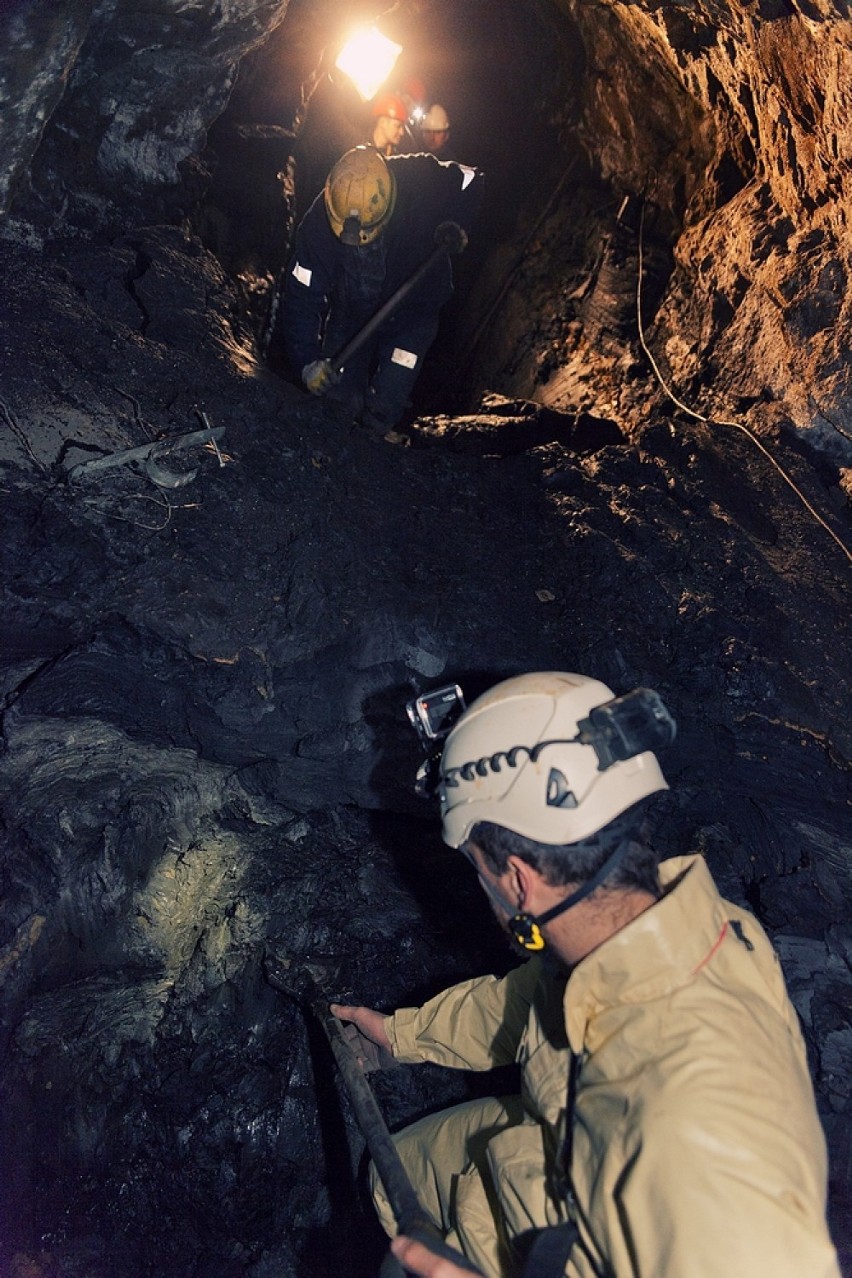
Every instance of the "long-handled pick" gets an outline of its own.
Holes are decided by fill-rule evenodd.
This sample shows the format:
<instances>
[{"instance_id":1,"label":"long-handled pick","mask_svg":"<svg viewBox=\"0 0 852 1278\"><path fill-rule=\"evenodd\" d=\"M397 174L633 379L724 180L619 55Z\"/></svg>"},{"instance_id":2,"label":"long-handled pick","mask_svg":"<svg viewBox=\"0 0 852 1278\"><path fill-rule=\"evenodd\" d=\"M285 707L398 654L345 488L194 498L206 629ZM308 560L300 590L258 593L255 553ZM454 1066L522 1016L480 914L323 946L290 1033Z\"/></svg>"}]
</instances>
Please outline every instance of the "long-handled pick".
<instances>
[{"instance_id":1,"label":"long-handled pick","mask_svg":"<svg viewBox=\"0 0 852 1278\"><path fill-rule=\"evenodd\" d=\"M269 955L265 962L265 971L270 984L310 1009L318 1019L327 1037L350 1098L360 1128L381 1180L400 1233L416 1239L465 1270L475 1274L479 1273L463 1255L445 1243L439 1231L422 1207L398 1153L374 1095L339 1020L330 1013L328 999L321 987L322 972L315 966L304 964L296 973L288 960ZM385 1263L381 1273L389 1278L392 1271ZM389 1263L396 1263L389 1254Z\"/></svg>"}]
</instances>

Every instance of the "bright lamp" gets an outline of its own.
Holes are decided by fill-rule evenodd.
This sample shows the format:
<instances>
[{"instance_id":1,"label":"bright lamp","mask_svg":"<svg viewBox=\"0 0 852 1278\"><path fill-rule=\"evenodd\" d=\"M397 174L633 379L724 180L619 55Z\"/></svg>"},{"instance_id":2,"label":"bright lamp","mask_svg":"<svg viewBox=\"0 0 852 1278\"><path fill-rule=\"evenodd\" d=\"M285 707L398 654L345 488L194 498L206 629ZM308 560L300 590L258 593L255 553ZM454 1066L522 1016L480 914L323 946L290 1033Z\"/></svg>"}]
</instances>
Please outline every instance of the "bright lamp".
<instances>
[{"instance_id":1,"label":"bright lamp","mask_svg":"<svg viewBox=\"0 0 852 1278\"><path fill-rule=\"evenodd\" d=\"M390 73L403 47L384 36L376 27L359 30L344 46L334 65L350 77L364 100L371 99Z\"/></svg>"}]
</instances>

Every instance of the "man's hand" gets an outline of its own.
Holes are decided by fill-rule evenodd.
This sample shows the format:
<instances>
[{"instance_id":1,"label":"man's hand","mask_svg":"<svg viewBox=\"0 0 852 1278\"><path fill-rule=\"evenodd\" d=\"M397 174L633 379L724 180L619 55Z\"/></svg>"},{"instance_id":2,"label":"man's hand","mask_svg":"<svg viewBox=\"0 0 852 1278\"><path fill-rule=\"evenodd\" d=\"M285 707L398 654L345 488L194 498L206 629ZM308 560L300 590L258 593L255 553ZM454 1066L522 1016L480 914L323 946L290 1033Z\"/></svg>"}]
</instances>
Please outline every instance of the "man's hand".
<instances>
[{"instance_id":1,"label":"man's hand","mask_svg":"<svg viewBox=\"0 0 852 1278\"><path fill-rule=\"evenodd\" d=\"M462 252L468 244L468 236L462 227L453 221L448 221L440 223L434 233L434 245L445 248L449 254L457 254Z\"/></svg>"},{"instance_id":2,"label":"man's hand","mask_svg":"<svg viewBox=\"0 0 852 1278\"><path fill-rule=\"evenodd\" d=\"M392 1056L390 1041L385 1031L384 1024L387 1018L385 1014L366 1007L358 1007L331 1003L330 1012L341 1021L347 1022L344 1032L362 1068L365 1073L380 1069L389 1068L398 1064Z\"/></svg>"},{"instance_id":3,"label":"man's hand","mask_svg":"<svg viewBox=\"0 0 852 1278\"><path fill-rule=\"evenodd\" d=\"M463 1268L447 1258L437 1255L423 1244L403 1235L399 1235L390 1242L390 1250L403 1265L406 1271L424 1278L469 1278L480 1271L471 1268Z\"/></svg>"},{"instance_id":4,"label":"man's hand","mask_svg":"<svg viewBox=\"0 0 852 1278\"><path fill-rule=\"evenodd\" d=\"M302 381L309 392L316 395L322 395L331 387L338 383L340 376L335 370L329 361L325 359L320 359L306 365L302 370Z\"/></svg>"}]
</instances>

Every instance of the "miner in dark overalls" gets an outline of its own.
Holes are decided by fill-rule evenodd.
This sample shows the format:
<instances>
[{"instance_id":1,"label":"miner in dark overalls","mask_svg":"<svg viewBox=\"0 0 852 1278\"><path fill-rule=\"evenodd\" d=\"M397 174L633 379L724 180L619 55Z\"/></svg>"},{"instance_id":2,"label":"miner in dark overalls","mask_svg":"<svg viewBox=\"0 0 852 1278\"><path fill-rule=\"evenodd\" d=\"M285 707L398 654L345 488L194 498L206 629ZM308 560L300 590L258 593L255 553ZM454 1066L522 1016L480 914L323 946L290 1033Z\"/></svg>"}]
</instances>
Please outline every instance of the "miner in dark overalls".
<instances>
[{"instance_id":1,"label":"miner in dark overalls","mask_svg":"<svg viewBox=\"0 0 852 1278\"><path fill-rule=\"evenodd\" d=\"M453 292L452 264L447 253L436 253L436 232L455 241L453 251L464 245L479 204L484 179L481 171L423 154L384 157L371 147L356 147L345 154L332 168L323 189L300 222L285 279L281 320L289 360L311 394L332 396L367 427L385 435L404 415L427 352L437 334L441 309ZM333 358L432 255L432 264L340 369Z\"/></svg>"}]
</instances>

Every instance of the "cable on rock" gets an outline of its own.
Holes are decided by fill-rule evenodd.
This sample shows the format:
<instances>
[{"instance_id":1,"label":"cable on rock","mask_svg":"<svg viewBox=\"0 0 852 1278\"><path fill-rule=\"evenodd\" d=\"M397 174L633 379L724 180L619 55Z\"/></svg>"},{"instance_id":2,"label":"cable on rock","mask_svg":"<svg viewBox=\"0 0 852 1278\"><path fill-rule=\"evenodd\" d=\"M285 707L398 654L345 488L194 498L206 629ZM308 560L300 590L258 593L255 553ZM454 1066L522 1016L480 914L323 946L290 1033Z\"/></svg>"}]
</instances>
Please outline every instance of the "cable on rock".
<instances>
[{"instance_id":1,"label":"cable on rock","mask_svg":"<svg viewBox=\"0 0 852 1278\"><path fill-rule=\"evenodd\" d=\"M641 300L644 264L644 231L645 201L643 197L641 208L638 235L638 257L636 303L637 325L640 344L664 393L679 409L691 417L708 425L722 426L741 431L762 454L794 492L810 515L829 535L836 543L848 560L852 563L852 552L817 511L784 468L748 426L741 422L711 418L692 408L678 398L667 383L646 341L642 316L642 304Z\"/></svg>"}]
</instances>

